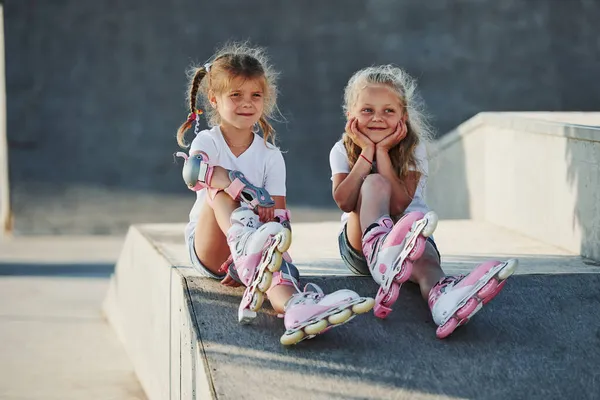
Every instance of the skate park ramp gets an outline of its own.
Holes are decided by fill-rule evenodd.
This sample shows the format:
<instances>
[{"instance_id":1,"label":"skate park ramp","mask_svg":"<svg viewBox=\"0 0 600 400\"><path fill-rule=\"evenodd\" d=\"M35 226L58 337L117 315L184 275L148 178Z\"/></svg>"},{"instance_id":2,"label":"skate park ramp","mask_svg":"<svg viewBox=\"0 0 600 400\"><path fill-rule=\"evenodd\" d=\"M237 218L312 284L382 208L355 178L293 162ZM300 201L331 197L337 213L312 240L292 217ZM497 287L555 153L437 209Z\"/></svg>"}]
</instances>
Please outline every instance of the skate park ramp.
<instances>
[{"instance_id":1,"label":"skate park ramp","mask_svg":"<svg viewBox=\"0 0 600 400\"><path fill-rule=\"evenodd\" d=\"M190 265L181 224L151 224L130 226L104 305L105 314L126 347L140 381L149 399L460 399L600 399L600 336L599 307L600 261L581 254L599 243L557 244L541 240L534 229L524 230L490 221L490 202L476 203L477 178L486 181L491 169L484 166L479 176L461 175L459 164L478 159L471 152L488 146L481 134L495 136L501 128L494 128L492 115L478 116L477 127L432 150L441 169L430 171L430 180L444 191L444 175L455 180L453 201L457 209L440 203L442 218L434 235L442 256L442 266L448 274L467 272L484 260L517 257L521 264L500 295L467 324L445 340L437 340L431 316L415 285L405 284L393 311L385 321L367 313L321 336L287 348L278 342L285 329L282 322L266 304L252 324L243 326L237 324L237 309L243 290L227 288L213 280L201 277ZM294 238L290 252L303 277L303 283L314 282L328 292L347 287L364 296L375 296L377 286L370 278L351 276L342 264L337 249L338 222L294 223ZM559 141L586 141L583 151L596 157L569 156L581 143L562 144L564 152L553 164L578 161L577 177L584 177L586 184L555 184L552 199L572 198L574 209L565 210L573 216L589 216L588 226L597 226L595 202L577 198L577 194L596 195L590 181L598 178L598 143L593 124L582 125L582 130L591 134L585 139L573 139L578 127L569 122L555 122L572 135L552 137ZM549 215L544 229L554 230L565 218L558 209ZM523 142L548 139L545 134L522 130ZM557 165L545 164L558 180L572 178ZM510 181L499 175L495 176L504 192L511 193ZM539 152L556 156L548 145L532 145ZM521 174L529 174L532 162L522 163ZM514 173L517 157L504 170ZM532 224L537 224L535 210L529 209ZM571 194L559 193L560 187L577 191ZM433 202L444 196L430 191ZM466 194L456 190L464 183ZM465 145L462 155L456 146ZM478 170L472 164L464 170ZM481 140L478 148L472 140ZM524 200L518 206L528 207ZM454 200L462 195L462 203Z\"/></svg>"}]
</instances>

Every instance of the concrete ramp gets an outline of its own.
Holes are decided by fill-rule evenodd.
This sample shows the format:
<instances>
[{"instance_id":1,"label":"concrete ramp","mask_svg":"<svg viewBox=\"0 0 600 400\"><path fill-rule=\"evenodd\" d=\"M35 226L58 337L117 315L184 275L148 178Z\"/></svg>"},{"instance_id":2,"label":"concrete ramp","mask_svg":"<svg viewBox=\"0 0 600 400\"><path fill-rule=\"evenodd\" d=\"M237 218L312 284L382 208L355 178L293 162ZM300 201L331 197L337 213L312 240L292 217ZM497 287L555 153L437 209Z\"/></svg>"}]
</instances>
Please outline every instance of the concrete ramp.
<instances>
[{"instance_id":1,"label":"concrete ramp","mask_svg":"<svg viewBox=\"0 0 600 400\"><path fill-rule=\"evenodd\" d=\"M415 285L405 285L391 315L384 322L368 313L322 336L289 348L279 345L284 323L266 306L251 326L237 325L237 308L243 290L223 287L216 281L199 277L190 266L184 245L182 225L141 225L131 227L105 302L105 312L127 348L141 383L150 399L485 399L596 399L600 397L600 337L599 306L600 265L569 252L483 222L440 221L436 236L447 272L470 270L474 263L493 257L518 256L522 262L519 274L511 279L503 292L468 324L443 341L436 339L434 323ZM374 296L377 287L370 278L348 276L335 250L337 223L294 224L294 240L291 252L304 277L302 282L313 281L327 291L349 287L363 295Z\"/></svg>"},{"instance_id":2,"label":"concrete ramp","mask_svg":"<svg viewBox=\"0 0 600 400\"><path fill-rule=\"evenodd\" d=\"M519 232L536 239L562 247L574 253L600 261L600 112L581 113L573 112L530 112L526 113L481 113L467 121L435 143L431 151L430 172L427 197L428 205L443 218L482 220Z\"/></svg>"}]
</instances>

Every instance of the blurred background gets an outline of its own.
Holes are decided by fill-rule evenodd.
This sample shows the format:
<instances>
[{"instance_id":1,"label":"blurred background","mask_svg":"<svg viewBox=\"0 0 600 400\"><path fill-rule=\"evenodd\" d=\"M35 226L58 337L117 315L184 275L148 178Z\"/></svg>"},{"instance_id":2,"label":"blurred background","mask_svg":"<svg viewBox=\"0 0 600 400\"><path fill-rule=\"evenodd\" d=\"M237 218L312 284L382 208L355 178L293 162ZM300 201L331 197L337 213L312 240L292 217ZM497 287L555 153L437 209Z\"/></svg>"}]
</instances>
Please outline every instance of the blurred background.
<instances>
[{"instance_id":1,"label":"blurred background","mask_svg":"<svg viewBox=\"0 0 600 400\"><path fill-rule=\"evenodd\" d=\"M481 111L588 111L600 108L600 91L597 81L600 68L600 2L593 0L378 0L233 1L151 0L61 1L4 0L8 153L12 208L15 233L70 234L122 234L132 222L185 222L195 196L182 185L179 165L171 155L178 150L174 131L186 117L186 68L209 59L215 49L229 40L246 40L267 48L274 66L281 72L279 105L286 122L275 124L287 164L288 200L293 208L337 213L330 192L328 151L341 134L345 123L341 109L342 89L353 72L370 64L395 63L416 77L439 137Z\"/></svg>"}]
</instances>

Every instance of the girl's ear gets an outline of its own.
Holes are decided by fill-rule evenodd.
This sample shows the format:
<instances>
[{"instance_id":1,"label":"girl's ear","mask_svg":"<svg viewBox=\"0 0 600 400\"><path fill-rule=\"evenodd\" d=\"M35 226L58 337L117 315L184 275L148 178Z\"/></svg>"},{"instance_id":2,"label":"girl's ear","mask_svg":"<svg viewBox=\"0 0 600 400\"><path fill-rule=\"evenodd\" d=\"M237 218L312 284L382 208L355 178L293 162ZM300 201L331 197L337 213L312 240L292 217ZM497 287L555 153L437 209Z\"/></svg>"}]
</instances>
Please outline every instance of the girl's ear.
<instances>
[{"instance_id":1,"label":"girl's ear","mask_svg":"<svg viewBox=\"0 0 600 400\"><path fill-rule=\"evenodd\" d=\"M208 94L209 101L213 108L216 108L217 104L216 97L213 91L211 89Z\"/></svg>"}]
</instances>

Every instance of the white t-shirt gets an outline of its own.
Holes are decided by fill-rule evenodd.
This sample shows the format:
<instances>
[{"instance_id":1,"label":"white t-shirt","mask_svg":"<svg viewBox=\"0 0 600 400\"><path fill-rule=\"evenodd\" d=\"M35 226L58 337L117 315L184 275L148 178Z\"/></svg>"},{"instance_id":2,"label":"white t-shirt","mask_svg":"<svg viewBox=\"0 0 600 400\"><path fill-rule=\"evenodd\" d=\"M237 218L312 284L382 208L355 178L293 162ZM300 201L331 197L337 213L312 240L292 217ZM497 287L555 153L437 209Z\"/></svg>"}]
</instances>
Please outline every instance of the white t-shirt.
<instances>
[{"instance_id":1,"label":"white t-shirt","mask_svg":"<svg viewBox=\"0 0 600 400\"><path fill-rule=\"evenodd\" d=\"M224 139L219 126L215 126L209 130L203 130L195 137L190 146L189 153L200 150L207 154L210 165L217 165L229 170L236 170L242 172L251 184L265 188L271 196L286 196L286 171L284 159L279 149L269 143L265 144L263 138L255 134L253 142L247 150L237 157L233 154ZM189 221L185 231L186 238L190 236L195 228L201 208L206 200L207 188L196 192L197 197L189 215Z\"/></svg>"},{"instance_id":2,"label":"white t-shirt","mask_svg":"<svg viewBox=\"0 0 600 400\"><path fill-rule=\"evenodd\" d=\"M414 198L405 211L405 213L416 211L427 213L429 209L424 200L428 169L427 153L425 144L422 141L415 149L415 156L417 168L422 174L415 192ZM334 175L342 173L347 175L351 170L350 165L345 147L341 139L333 147L330 152L330 164L332 175L332 180ZM342 221L345 222L348 217L348 213L342 214Z\"/></svg>"}]
</instances>

